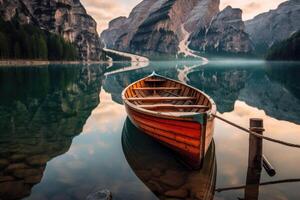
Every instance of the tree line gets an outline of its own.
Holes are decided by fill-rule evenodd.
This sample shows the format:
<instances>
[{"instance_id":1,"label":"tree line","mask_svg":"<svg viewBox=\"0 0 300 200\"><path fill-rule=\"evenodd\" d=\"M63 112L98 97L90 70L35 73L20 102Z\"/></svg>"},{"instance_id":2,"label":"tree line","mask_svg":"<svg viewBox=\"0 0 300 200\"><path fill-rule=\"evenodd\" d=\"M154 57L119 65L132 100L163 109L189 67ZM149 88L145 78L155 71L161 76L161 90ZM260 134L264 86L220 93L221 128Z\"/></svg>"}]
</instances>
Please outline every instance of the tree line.
<instances>
[{"instance_id":1,"label":"tree line","mask_svg":"<svg viewBox=\"0 0 300 200\"><path fill-rule=\"evenodd\" d=\"M65 60L69 61L74 60L78 60L78 54L77 49L74 44L66 41L60 36L41 29L33 25L28 24L24 25L20 24L16 18L12 20L7 22L0 18L0 59L23 59L46 60Z\"/></svg>"},{"instance_id":2,"label":"tree line","mask_svg":"<svg viewBox=\"0 0 300 200\"><path fill-rule=\"evenodd\" d=\"M295 60L300 60L300 31L299 31L295 33L289 38L280 42L275 43L275 44L270 47L266 54L266 59L269 60L286 60L290 61Z\"/></svg>"}]
</instances>

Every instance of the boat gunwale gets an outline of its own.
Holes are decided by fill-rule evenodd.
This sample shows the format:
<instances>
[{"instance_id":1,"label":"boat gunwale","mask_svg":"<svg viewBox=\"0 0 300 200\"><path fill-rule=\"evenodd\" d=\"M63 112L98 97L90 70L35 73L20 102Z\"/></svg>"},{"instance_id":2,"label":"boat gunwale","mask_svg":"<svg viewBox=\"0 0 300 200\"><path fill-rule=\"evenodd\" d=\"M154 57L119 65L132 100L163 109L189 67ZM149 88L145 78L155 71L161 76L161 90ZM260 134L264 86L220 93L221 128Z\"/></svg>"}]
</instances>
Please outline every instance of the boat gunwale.
<instances>
[{"instance_id":1,"label":"boat gunwale","mask_svg":"<svg viewBox=\"0 0 300 200\"><path fill-rule=\"evenodd\" d=\"M170 119L179 118L182 120L195 121L195 117L205 114L208 116L207 120L211 120L215 118L211 114L216 114L217 110L216 105L213 99L205 93L202 91L194 87L182 82L172 79L166 77L155 73L154 71L152 74L148 76L138 80L134 82L129 85L123 90L122 95L123 102L129 106L130 108L135 110L152 116L166 118ZM162 112L154 111L138 107L137 105L130 102L125 96L125 92L133 85L144 80L153 76L157 76L165 79L171 81L175 82L190 88L198 92L202 95L208 99L211 104L211 109L208 110L204 112L180 112L176 113L170 112Z\"/></svg>"}]
</instances>

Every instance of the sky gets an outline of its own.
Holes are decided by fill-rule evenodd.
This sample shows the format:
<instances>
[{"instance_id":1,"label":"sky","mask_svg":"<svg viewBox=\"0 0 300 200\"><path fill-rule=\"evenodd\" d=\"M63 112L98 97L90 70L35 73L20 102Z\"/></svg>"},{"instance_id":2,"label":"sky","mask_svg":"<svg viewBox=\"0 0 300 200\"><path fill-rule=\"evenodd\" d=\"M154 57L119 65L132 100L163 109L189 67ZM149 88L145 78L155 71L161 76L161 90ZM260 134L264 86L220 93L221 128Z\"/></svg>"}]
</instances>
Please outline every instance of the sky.
<instances>
[{"instance_id":1,"label":"sky","mask_svg":"<svg viewBox=\"0 0 300 200\"><path fill-rule=\"evenodd\" d=\"M138 4L142 0L80 0L85 7L88 13L96 20L98 25L97 29L99 34L108 27L108 23L113 19L120 16L128 16L134 6ZM271 9L275 9L281 3L286 0L221 0L220 7L221 10L228 5L230 5L235 8L241 8L243 11L243 19L245 20L250 19L260 13L268 11Z\"/></svg>"}]
</instances>

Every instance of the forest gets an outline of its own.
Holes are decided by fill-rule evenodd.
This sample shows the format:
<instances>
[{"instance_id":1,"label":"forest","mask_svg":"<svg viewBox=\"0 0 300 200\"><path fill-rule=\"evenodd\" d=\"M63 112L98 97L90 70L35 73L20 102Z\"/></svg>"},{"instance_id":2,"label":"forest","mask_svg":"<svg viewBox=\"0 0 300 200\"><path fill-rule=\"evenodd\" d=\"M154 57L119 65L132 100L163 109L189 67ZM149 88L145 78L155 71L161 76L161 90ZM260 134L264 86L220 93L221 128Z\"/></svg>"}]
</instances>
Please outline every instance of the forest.
<instances>
[{"instance_id":1,"label":"forest","mask_svg":"<svg viewBox=\"0 0 300 200\"><path fill-rule=\"evenodd\" d=\"M4 60L9 59L20 59L61 61L62 60L67 61L71 61L78 60L78 54L76 46L73 44L64 40L61 36L41 29L33 25L29 24L21 25L16 18L12 20L7 22L0 18L0 59Z\"/></svg>"},{"instance_id":2,"label":"forest","mask_svg":"<svg viewBox=\"0 0 300 200\"><path fill-rule=\"evenodd\" d=\"M278 42L271 46L266 55L266 59L269 60L280 60L285 61L300 60L300 31L299 31L295 33L289 38L280 42Z\"/></svg>"}]
</instances>

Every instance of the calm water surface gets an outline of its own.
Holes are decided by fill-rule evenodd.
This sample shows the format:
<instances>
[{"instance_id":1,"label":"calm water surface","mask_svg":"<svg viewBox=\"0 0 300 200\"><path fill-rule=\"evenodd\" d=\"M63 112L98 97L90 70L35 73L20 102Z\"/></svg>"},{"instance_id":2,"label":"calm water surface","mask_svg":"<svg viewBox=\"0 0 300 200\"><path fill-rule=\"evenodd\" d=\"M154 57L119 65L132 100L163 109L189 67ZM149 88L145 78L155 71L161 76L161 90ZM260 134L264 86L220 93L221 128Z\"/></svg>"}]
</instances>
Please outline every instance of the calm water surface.
<instances>
[{"instance_id":1,"label":"calm water surface","mask_svg":"<svg viewBox=\"0 0 300 200\"><path fill-rule=\"evenodd\" d=\"M249 194L245 189L247 176L248 148L248 135L216 119L214 142L206 158L204 169L200 171L189 171L177 160L173 153L139 132L128 120L121 99L121 92L129 84L155 71L162 75L185 82L206 92L215 100L220 115L247 128L250 117L259 117L264 119L266 135L289 142L300 143L300 63L266 63L259 61L232 61L228 60L203 64L195 62L158 62L142 68L125 63L121 63L111 66L105 71L105 65L52 65L45 67L21 67L0 68L0 199L85 199L90 194L103 189L111 190L114 199L165 199L169 190L181 190L181 196L210 199L213 192L216 188L213 199L250 199L250 195L259 196L252 199L300 199L300 181L261 185L258 190L254 186ZM264 141L264 153L275 168L277 173L273 178L262 169L260 183L289 179L300 179L300 150ZM238 187L238 188L221 191L217 189Z\"/></svg>"}]
</instances>

